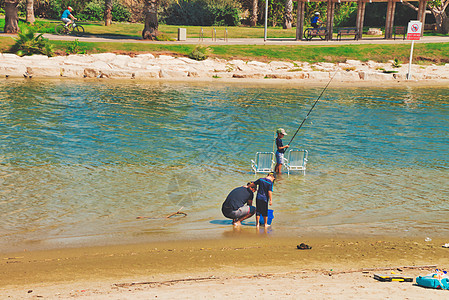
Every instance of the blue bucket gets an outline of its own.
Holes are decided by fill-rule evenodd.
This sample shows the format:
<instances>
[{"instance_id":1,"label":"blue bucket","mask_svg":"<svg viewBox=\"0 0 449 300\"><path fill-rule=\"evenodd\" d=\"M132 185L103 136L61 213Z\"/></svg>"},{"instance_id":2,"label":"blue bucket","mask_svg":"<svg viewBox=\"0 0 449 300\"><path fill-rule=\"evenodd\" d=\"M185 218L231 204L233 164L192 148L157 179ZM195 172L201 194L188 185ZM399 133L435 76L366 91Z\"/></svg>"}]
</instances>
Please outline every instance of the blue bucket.
<instances>
[{"instance_id":1,"label":"blue bucket","mask_svg":"<svg viewBox=\"0 0 449 300\"><path fill-rule=\"evenodd\" d=\"M267 224L270 225L271 225L273 218L274 218L273 211L272 209L268 209L268 213L267 217L268 219ZM264 219L264 218L265 217L261 216L260 215L259 224L263 225L265 224Z\"/></svg>"}]
</instances>

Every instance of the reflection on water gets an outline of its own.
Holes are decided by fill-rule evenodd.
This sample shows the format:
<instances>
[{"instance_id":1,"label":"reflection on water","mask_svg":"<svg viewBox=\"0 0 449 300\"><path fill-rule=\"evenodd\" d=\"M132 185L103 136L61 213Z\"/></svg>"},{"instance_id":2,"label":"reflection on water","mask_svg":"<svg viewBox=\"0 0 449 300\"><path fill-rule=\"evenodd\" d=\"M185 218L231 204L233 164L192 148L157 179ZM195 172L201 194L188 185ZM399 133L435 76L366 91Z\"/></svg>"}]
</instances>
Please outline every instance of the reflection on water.
<instances>
[{"instance_id":1,"label":"reflection on water","mask_svg":"<svg viewBox=\"0 0 449 300\"><path fill-rule=\"evenodd\" d=\"M0 84L0 249L43 246L158 238L216 236L228 230L220 211L221 204L229 191L255 177L250 171L250 162L256 151L272 151L274 130L281 125L291 134L283 139L287 143L322 89L316 88L281 88L256 86L167 84L134 82L26 81L2 80ZM335 88L331 85L291 145L310 150L307 175L282 176L275 184L274 203L275 217L273 232L313 233L408 234L436 235L447 234L449 148L448 143L449 105L449 88L399 88L395 89ZM187 218L163 218L182 207ZM146 215L151 219L135 219Z\"/></svg>"}]
</instances>

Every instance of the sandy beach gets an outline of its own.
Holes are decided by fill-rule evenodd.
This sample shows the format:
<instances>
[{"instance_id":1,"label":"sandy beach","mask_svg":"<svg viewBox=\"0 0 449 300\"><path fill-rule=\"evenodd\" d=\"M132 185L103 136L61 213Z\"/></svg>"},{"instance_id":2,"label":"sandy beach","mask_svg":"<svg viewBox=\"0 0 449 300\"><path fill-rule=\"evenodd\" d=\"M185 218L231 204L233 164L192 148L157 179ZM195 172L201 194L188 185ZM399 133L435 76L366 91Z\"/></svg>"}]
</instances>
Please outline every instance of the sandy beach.
<instances>
[{"instance_id":1,"label":"sandy beach","mask_svg":"<svg viewBox=\"0 0 449 300\"><path fill-rule=\"evenodd\" d=\"M255 227L243 226L235 235L213 239L182 240L133 244L121 244L90 247L50 249L1 253L0 266L0 299L66 299L71 298L94 299L220 299L233 297L297 299L448 299L449 291L428 289L417 286L414 281L417 276L426 275L438 269L446 270L449 266L449 249L441 246L449 241L442 238L426 239L426 235L411 238L375 235L355 236L349 232L346 236L317 234L273 236L262 232L255 234ZM218 81L222 83L288 86L292 84L321 88L333 78L332 86L342 87L367 86L446 86L449 79L449 65L412 66L413 81L406 80L407 65L393 69L391 62L384 64L369 62L349 61L339 64L287 62L255 62L212 60L197 62L186 58L147 54L133 57L108 53L95 55L75 55L51 58L38 56L22 58L11 54L0 54L0 76L11 81L34 80L43 82L54 79L89 81L116 79L140 81L180 81L201 84ZM413 282L381 282L373 278L374 274L393 274L413 277ZM310 245L310 250L296 249L301 242Z\"/></svg>"},{"instance_id":2,"label":"sandy beach","mask_svg":"<svg viewBox=\"0 0 449 300\"><path fill-rule=\"evenodd\" d=\"M170 299L177 298L188 299L225 298L242 296L251 298L314 299L430 299L446 299L448 291L426 289L409 282L381 282L373 278L374 274L398 274L415 279L418 275L427 275L437 268L446 269L449 262L447 248L441 247L445 240L426 241L422 238L412 239L374 237L374 238L294 237L271 238L262 234L256 238L246 234L244 227L242 237L216 240L181 241L115 246L23 252L2 254L1 266L0 294L2 299L29 299L33 298L58 299L76 298L91 299ZM311 250L298 250L296 246L302 242L312 246Z\"/></svg>"}]
</instances>

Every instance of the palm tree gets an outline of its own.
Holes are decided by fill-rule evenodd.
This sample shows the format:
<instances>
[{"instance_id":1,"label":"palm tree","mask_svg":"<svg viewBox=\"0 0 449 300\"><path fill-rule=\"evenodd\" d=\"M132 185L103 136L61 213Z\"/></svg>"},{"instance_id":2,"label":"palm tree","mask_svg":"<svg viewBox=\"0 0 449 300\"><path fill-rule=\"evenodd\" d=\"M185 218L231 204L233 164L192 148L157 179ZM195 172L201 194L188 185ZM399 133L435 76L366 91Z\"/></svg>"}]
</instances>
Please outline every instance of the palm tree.
<instances>
[{"instance_id":1,"label":"palm tree","mask_svg":"<svg viewBox=\"0 0 449 300\"><path fill-rule=\"evenodd\" d=\"M252 0L252 8L250 20L250 25L251 27L255 27L257 23L258 15L258 0Z\"/></svg>"},{"instance_id":2,"label":"palm tree","mask_svg":"<svg viewBox=\"0 0 449 300\"><path fill-rule=\"evenodd\" d=\"M35 22L34 9L34 0L26 0L26 22L32 24Z\"/></svg>"},{"instance_id":3,"label":"palm tree","mask_svg":"<svg viewBox=\"0 0 449 300\"><path fill-rule=\"evenodd\" d=\"M5 6L5 21L4 32L7 33L16 33L19 31L18 22L18 8L19 0L4 0Z\"/></svg>"},{"instance_id":4,"label":"palm tree","mask_svg":"<svg viewBox=\"0 0 449 300\"><path fill-rule=\"evenodd\" d=\"M157 11L159 3L159 0L145 0L144 5L145 22L145 26L142 32L142 36L144 40L145 39L155 40L158 34L158 18Z\"/></svg>"},{"instance_id":5,"label":"palm tree","mask_svg":"<svg viewBox=\"0 0 449 300\"><path fill-rule=\"evenodd\" d=\"M105 4L104 17L105 26L108 26L112 24L112 0L105 0Z\"/></svg>"},{"instance_id":6,"label":"palm tree","mask_svg":"<svg viewBox=\"0 0 449 300\"><path fill-rule=\"evenodd\" d=\"M283 26L284 29L288 29L292 28L293 14L293 1L291 0L286 0L285 5L284 21Z\"/></svg>"}]
</instances>

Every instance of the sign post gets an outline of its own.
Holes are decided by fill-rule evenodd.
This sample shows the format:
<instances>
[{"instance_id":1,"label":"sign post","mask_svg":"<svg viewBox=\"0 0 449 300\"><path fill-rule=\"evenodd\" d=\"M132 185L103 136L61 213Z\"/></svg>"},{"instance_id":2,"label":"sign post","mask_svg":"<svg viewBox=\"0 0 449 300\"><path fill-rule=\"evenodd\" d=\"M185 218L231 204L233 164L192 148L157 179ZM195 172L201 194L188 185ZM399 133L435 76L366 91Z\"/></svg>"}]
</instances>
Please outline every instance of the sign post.
<instances>
[{"instance_id":1,"label":"sign post","mask_svg":"<svg viewBox=\"0 0 449 300\"><path fill-rule=\"evenodd\" d=\"M412 40L410 55L409 65L408 72L405 79L410 80L411 78L411 68L413 52L414 44L415 40L420 40L421 33L422 29L422 23L418 21L410 21L408 25L407 36L407 40Z\"/></svg>"}]
</instances>

